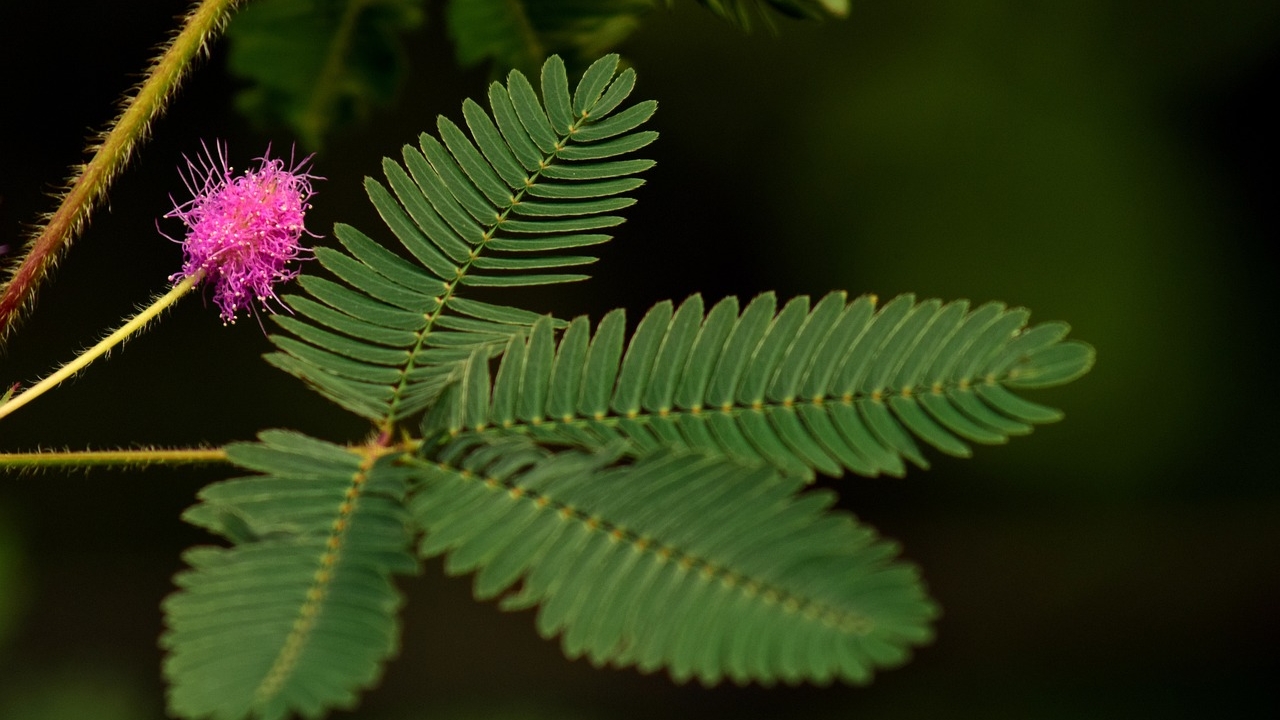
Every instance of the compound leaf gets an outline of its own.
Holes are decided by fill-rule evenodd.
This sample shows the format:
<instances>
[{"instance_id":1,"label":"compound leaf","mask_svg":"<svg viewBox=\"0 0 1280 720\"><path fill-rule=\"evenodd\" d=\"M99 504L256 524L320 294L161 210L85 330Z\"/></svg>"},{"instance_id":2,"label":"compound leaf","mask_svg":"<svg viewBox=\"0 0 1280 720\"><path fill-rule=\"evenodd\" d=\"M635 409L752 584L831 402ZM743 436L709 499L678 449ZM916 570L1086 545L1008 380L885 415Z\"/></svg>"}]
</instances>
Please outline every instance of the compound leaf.
<instances>
[{"instance_id":1,"label":"compound leaf","mask_svg":"<svg viewBox=\"0 0 1280 720\"><path fill-rule=\"evenodd\" d=\"M867 682L875 669L904 663L912 646L929 641L934 610L913 567L895 559L897 549L846 513L829 510L835 496L825 491L796 495L799 483L762 466L751 470L715 457L658 452L631 464L617 462L616 448L593 453L566 451L553 455L519 438L506 438L490 446L472 437L446 445L415 468L419 482L409 509L425 533L419 552L425 557L444 553L449 574L476 572L475 588L478 598L501 596L504 609L540 606L536 627L545 638L559 635L568 657L587 656L594 665L634 666L644 672L665 668L678 683L695 677L708 686L727 678L737 682Z\"/></svg>"},{"instance_id":2,"label":"compound leaf","mask_svg":"<svg viewBox=\"0 0 1280 720\"><path fill-rule=\"evenodd\" d=\"M411 536L404 505L407 472L387 457L333 445L292 432L268 431L260 435L261 442L234 444L226 449L231 462L260 474L216 483L201 490L199 502L183 518L232 541L231 547L199 546L183 555L189 567L174 578L180 589L164 601L166 629L160 643L168 652L164 665L171 711L183 717L278 719L297 713L314 719L332 707L353 707L359 691L377 682L383 662L397 650L399 639L397 613L403 599L392 583L392 574L416 572L417 563L408 552Z\"/></svg>"},{"instance_id":3,"label":"compound leaf","mask_svg":"<svg viewBox=\"0 0 1280 720\"><path fill-rule=\"evenodd\" d=\"M512 337L525 335L538 314L460 297L461 288L545 285L584 279L586 274L562 271L596 262L594 256L576 253L609 240L609 235L585 232L615 226L624 220L613 213L635 202L625 195L643 182L632 176L652 166L652 161L610 159L648 144L656 134L635 129L654 112L656 104L644 101L614 115L613 111L634 85L632 71L617 72L617 57L609 56L591 67L589 88L572 91L561 59L549 58L539 79L544 99L521 73L512 71L506 84L492 83L489 93L493 115L468 100L463 112L470 135L444 117L438 121L439 139L423 133L417 146L405 146L401 162L384 159L385 184L368 178L365 185L372 203L410 259L389 250L354 227L339 223L333 232L343 249L318 249L315 258L338 282L305 273L299 284L309 296L289 295L283 299L298 315L276 319L293 337L273 336L278 350L267 360L298 377L341 406L387 428L427 408L476 350L485 359L499 355ZM591 130L624 115L624 121L592 135ZM569 98L596 96L578 108Z\"/></svg>"},{"instance_id":4,"label":"compound leaf","mask_svg":"<svg viewBox=\"0 0 1280 720\"><path fill-rule=\"evenodd\" d=\"M427 433L525 434L542 442L597 449L621 440L633 456L660 447L722 455L739 463L770 465L782 473L811 478L815 472L902 475L904 458L926 468L928 463L916 440L952 455L969 456L969 443L997 444L1030 431L1033 424L1056 421L1062 414L1019 397L1012 389L1045 387L1075 380L1092 366L1094 349L1082 342L1064 339L1069 328L1060 322L1027 328L1028 312L991 303L970 311L968 302L918 301L906 294L876 310L869 295L848 301L844 293L831 293L811 307L808 297L795 298L779 310L773 294L760 295L739 312L736 299L726 299L704 314L702 299L694 295L675 310L670 302L659 303L642 319L623 354L621 311L607 315L592 339L585 318L573 322L576 333L564 336L556 365L526 363L534 346L550 346L554 329L547 321L534 324L528 339L514 343L502 359L493 395L522 410L519 420L494 408L465 410L426 428ZM471 376L489 371L478 359Z\"/></svg>"}]
</instances>

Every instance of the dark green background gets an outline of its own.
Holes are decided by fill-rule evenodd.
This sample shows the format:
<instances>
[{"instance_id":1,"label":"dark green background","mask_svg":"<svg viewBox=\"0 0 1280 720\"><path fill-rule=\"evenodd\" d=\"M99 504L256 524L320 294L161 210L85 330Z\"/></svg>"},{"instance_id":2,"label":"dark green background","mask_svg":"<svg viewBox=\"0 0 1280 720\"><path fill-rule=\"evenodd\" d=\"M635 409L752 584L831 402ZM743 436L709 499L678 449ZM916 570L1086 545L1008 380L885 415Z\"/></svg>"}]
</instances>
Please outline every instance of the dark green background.
<instances>
[{"instance_id":1,"label":"dark green background","mask_svg":"<svg viewBox=\"0 0 1280 720\"><path fill-rule=\"evenodd\" d=\"M528 306L565 316L626 306L634 316L655 301L701 291L710 299L777 289L783 297L832 290L1003 300L1073 324L1074 335L1098 347L1098 367L1080 382L1036 396L1067 411L1067 420L962 462L945 458L903 480L831 480L846 506L902 544L945 609L934 644L866 689L675 687L667 679L564 661L555 643L536 638L530 613L510 615L470 601L468 579L445 579L437 562L408 582L403 653L355 717L383 720L446 718L1137 718L1266 717L1279 707L1269 664L1280 641L1274 359L1276 201L1276 111L1270 106L1280 64L1280 7L1272 2L857 3L845 23L791 24L745 36L685 0L673 13L656 13L623 49L639 72L638 96L658 98L656 167L590 284L519 296ZM183 548L208 539L176 519L200 487L226 471L0 476L0 718L160 718L159 608ZM215 310L193 299L113 358L0 423L0 450L224 443L283 425L335 440L359 440L365 427L257 358L270 346L253 320L222 328ZM186 3L154 0L128 4L5 3L0 9L0 245L15 245L81 151L88 130L102 126ZM175 168L206 139L228 139L238 166L290 137L257 135L234 111L221 45L182 91L0 359L0 382L33 381L161 289L180 263L180 248L159 236L155 225L181 187ZM338 219L381 233L359 185L381 159L483 90L484 70L458 71L434 9L426 29L409 39L413 69L396 109L334 140L314 162L322 182L309 226L322 234Z\"/></svg>"}]
</instances>

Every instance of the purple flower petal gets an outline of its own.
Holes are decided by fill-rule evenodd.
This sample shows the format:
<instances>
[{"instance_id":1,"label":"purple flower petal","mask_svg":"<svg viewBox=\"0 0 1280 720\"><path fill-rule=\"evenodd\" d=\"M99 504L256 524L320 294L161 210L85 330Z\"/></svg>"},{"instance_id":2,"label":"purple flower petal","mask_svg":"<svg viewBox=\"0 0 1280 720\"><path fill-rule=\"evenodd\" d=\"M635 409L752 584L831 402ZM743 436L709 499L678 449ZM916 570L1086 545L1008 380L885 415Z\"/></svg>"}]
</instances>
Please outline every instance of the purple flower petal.
<instances>
[{"instance_id":1,"label":"purple flower petal","mask_svg":"<svg viewBox=\"0 0 1280 720\"><path fill-rule=\"evenodd\" d=\"M170 277L173 282L203 273L203 282L213 287L213 300L220 307L223 321L232 323L240 310L253 311L255 298L269 313L274 311L268 301L279 304L274 285L297 276L297 270L290 267L291 262L310 252L298 244L306 229L303 222L313 193L311 181L321 179L306 172L310 156L288 169L283 160L270 158L270 150L257 160L257 166L236 177L227 163L225 145L216 144L216 157L206 149L198 164L188 159L184 181L194 198L177 206L164 217L181 219L189 229L183 242L184 260L182 271Z\"/></svg>"}]
</instances>

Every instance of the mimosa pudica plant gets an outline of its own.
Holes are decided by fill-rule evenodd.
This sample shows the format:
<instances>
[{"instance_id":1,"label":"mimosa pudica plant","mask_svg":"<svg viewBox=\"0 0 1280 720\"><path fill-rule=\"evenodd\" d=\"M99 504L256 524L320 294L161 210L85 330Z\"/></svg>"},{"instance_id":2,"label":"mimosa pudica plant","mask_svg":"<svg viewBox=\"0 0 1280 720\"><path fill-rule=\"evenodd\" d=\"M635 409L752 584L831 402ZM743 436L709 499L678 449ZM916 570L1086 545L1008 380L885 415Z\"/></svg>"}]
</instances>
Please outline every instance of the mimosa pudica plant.
<instances>
[{"instance_id":1,"label":"mimosa pudica plant","mask_svg":"<svg viewBox=\"0 0 1280 720\"><path fill-rule=\"evenodd\" d=\"M658 107L652 100L628 104L637 74L609 54L590 64L574 84L562 58L552 55L532 81L517 69L488 88L487 106L465 100L459 120L443 117L364 186L385 227L366 232L341 222L332 229L338 247L303 248L312 166L263 156L256 167L235 176L219 144L186 167L191 198L168 215L185 223L184 264L169 292L119 331L129 336L190 290L204 286L226 322L245 310L277 325L266 360L370 424L366 437L345 443L278 428L224 448L136 457L118 450L116 462L227 462L240 474L204 488L183 518L219 539L188 550L165 609L164 664L171 714L184 718L322 717L331 708L352 708L399 646L397 575L417 573L424 559L442 555L447 573L474 574L474 594L508 609L537 608L536 631L559 639L567 657L714 683L864 683L930 640L936 610L915 567L899 559L897 547L834 505L835 493L810 487L816 477L900 475L930 463L921 446L968 457L972 444L1000 444L1062 414L1023 397L1023 391L1066 383L1089 371L1095 354L1059 321L1029 325L1029 312L999 304L830 294L780 301L773 293L707 304L700 295L653 305L628 336L624 311L567 320L473 297L476 291L581 281L653 162L635 156L658 137L642 127ZM76 453L0 454L0 467L75 465ZM19 408L35 387L5 398L0 417Z\"/></svg>"}]
</instances>

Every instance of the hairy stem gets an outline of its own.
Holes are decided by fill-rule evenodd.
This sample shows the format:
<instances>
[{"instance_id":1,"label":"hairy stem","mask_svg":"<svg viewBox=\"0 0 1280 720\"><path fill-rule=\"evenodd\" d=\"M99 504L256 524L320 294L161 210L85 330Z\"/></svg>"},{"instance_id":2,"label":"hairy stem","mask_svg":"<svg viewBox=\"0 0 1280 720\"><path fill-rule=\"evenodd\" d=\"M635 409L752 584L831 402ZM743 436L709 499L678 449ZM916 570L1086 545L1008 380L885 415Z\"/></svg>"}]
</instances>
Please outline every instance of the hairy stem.
<instances>
[{"instance_id":1,"label":"hairy stem","mask_svg":"<svg viewBox=\"0 0 1280 720\"><path fill-rule=\"evenodd\" d=\"M221 464L230 463L224 448L197 448L143 448L96 451L59 451L49 450L33 452L0 453L0 472L11 471L19 472L49 469L87 469L95 467L114 468L134 468L164 465L185 465ZM346 446L352 452L368 452L378 457L392 453L413 454L421 442L412 438L393 443L388 435L384 435L368 443Z\"/></svg>"},{"instance_id":2,"label":"hairy stem","mask_svg":"<svg viewBox=\"0 0 1280 720\"><path fill-rule=\"evenodd\" d=\"M241 0L201 0L185 17L183 27L151 65L146 78L131 97L126 97L122 110L108 130L99 135L92 159L77 168L57 208L35 238L28 245L26 254L14 270L0 292L0 342L10 334L22 312L29 307L39 285L84 225L93 207L103 199L111 182L124 166L136 144L146 138L150 122L161 114L195 58L222 29Z\"/></svg>"},{"instance_id":3,"label":"hairy stem","mask_svg":"<svg viewBox=\"0 0 1280 720\"><path fill-rule=\"evenodd\" d=\"M107 337L28 389L15 395L7 402L0 405L0 419L6 416L62 382L131 336L143 330L148 324L189 291L203 278L203 271L185 278L167 293L157 298L149 305Z\"/></svg>"},{"instance_id":4,"label":"hairy stem","mask_svg":"<svg viewBox=\"0 0 1280 720\"><path fill-rule=\"evenodd\" d=\"M145 448L143 449L103 451L45 451L26 453L0 453L0 471L25 471L55 468L70 469L97 467L135 467L157 465L184 465L224 463L228 462L226 452L220 448L198 448L164 449Z\"/></svg>"}]
</instances>

